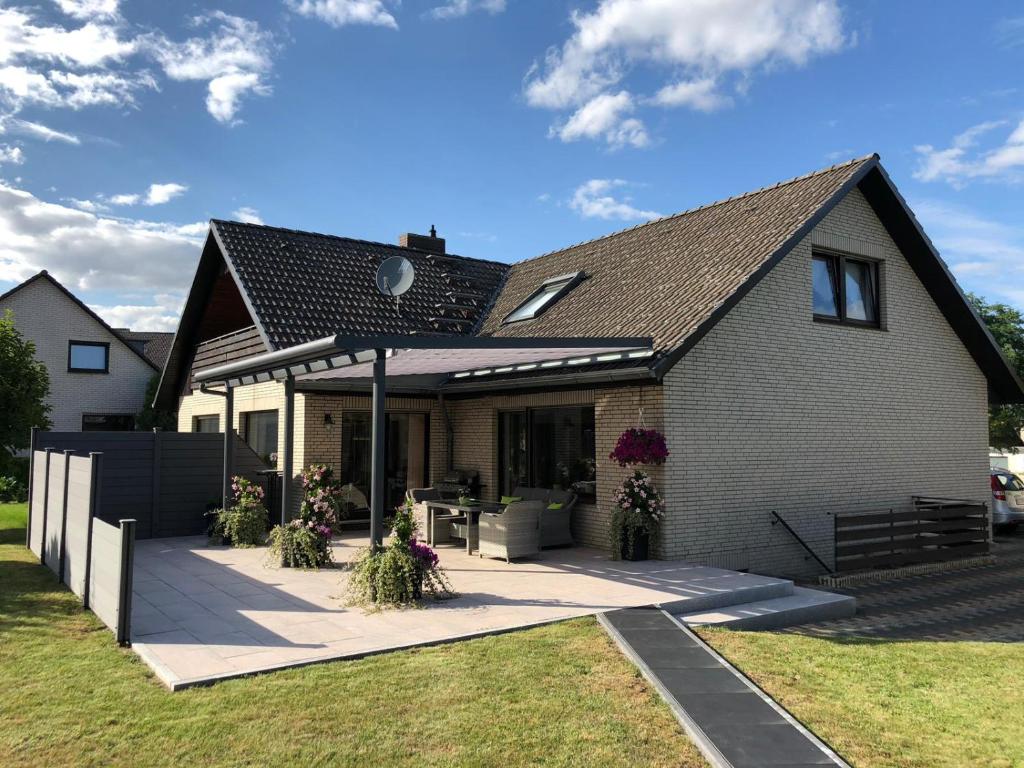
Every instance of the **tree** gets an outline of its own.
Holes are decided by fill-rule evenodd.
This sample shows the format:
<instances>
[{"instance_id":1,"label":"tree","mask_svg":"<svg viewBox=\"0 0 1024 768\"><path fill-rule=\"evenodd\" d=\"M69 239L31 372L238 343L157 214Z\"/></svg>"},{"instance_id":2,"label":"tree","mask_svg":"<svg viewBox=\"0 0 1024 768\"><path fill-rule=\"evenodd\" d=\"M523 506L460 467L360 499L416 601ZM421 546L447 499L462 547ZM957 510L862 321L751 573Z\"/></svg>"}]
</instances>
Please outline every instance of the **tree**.
<instances>
[{"instance_id":1,"label":"tree","mask_svg":"<svg viewBox=\"0 0 1024 768\"><path fill-rule=\"evenodd\" d=\"M969 300L1003 351L1007 359L1018 375L1024 378L1024 314L1006 304L988 304L983 298L973 294L968 294ZM1020 431L1024 424L1024 405L1018 404L994 406L990 408L989 421L990 446L1002 450L1009 449L1014 451L1022 445Z\"/></svg>"},{"instance_id":2,"label":"tree","mask_svg":"<svg viewBox=\"0 0 1024 768\"><path fill-rule=\"evenodd\" d=\"M0 416L0 471L9 466L14 455L18 451L29 447L31 427L48 428L51 423L48 416L52 407L45 402L51 391L48 372L44 364L36 360L34 343L23 338L15 326L12 312L8 309L0 319Z\"/></svg>"},{"instance_id":3,"label":"tree","mask_svg":"<svg viewBox=\"0 0 1024 768\"><path fill-rule=\"evenodd\" d=\"M136 417L136 428L145 432L155 428L164 431L176 431L177 424L176 413L156 409L153 404L160 381L160 374L155 374L151 378L147 386L143 408Z\"/></svg>"}]
</instances>

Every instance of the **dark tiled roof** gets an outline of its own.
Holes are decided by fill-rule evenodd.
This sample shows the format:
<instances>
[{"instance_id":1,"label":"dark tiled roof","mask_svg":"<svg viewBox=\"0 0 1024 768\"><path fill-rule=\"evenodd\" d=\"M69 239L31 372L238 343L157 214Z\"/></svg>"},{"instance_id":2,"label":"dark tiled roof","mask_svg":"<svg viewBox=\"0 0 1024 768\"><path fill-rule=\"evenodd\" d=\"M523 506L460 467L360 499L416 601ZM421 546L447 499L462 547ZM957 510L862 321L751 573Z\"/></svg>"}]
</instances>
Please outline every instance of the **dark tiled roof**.
<instances>
[{"instance_id":1,"label":"dark tiled roof","mask_svg":"<svg viewBox=\"0 0 1024 768\"><path fill-rule=\"evenodd\" d=\"M501 336L653 336L657 351L675 348L748 280L778 249L866 164L876 161L873 155L757 191L638 226L579 245L514 264L481 332ZM503 326L501 322L547 278L583 270L589 277L537 319Z\"/></svg>"},{"instance_id":2,"label":"dark tiled roof","mask_svg":"<svg viewBox=\"0 0 1024 768\"><path fill-rule=\"evenodd\" d=\"M250 224L215 220L211 224L222 249L272 347L279 349L337 334L434 334L473 331L472 324L431 323L440 314L436 306L452 289L468 289L481 295L479 310L487 308L509 265L455 256L439 257L428 252L398 246ZM375 287L375 272L384 259L399 255L410 259L417 274L413 286L401 299L401 312L396 312L393 300L380 294Z\"/></svg>"},{"instance_id":3,"label":"dark tiled roof","mask_svg":"<svg viewBox=\"0 0 1024 768\"><path fill-rule=\"evenodd\" d=\"M141 350L147 359L151 361L157 368L162 370L169 355L174 337L174 332L158 332L136 331L125 329L114 329L116 333L134 347L137 345L141 346Z\"/></svg>"}]
</instances>

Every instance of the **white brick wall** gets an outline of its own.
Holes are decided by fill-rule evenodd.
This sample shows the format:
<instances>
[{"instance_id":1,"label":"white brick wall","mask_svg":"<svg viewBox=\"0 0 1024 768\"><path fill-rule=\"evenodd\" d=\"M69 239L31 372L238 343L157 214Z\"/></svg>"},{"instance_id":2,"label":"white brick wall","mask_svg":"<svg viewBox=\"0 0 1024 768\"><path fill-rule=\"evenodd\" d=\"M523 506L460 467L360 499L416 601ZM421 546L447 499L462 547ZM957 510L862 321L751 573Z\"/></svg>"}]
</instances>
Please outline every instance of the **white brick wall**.
<instances>
[{"instance_id":1,"label":"white brick wall","mask_svg":"<svg viewBox=\"0 0 1024 768\"><path fill-rule=\"evenodd\" d=\"M664 482L669 511L664 543L666 556L773 573L810 573L816 568L784 530L769 523L769 510L778 510L828 563L833 558L833 513L907 506L912 494L929 494L988 500L987 381L895 246L859 191L855 190L666 376L664 393L670 457ZM884 330L813 323L811 303L811 242L883 258Z\"/></svg>"},{"instance_id":2,"label":"white brick wall","mask_svg":"<svg viewBox=\"0 0 1024 768\"><path fill-rule=\"evenodd\" d=\"M81 431L83 414L104 415L135 415L142 409L147 384L156 371L47 279L39 279L0 302L0 315L8 308L14 313L15 324L22 336L35 342L37 359L44 363L49 373L51 392L49 401L53 408L50 417L55 431ZM68 342L72 340L110 343L108 374L68 372Z\"/></svg>"}]
</instances>

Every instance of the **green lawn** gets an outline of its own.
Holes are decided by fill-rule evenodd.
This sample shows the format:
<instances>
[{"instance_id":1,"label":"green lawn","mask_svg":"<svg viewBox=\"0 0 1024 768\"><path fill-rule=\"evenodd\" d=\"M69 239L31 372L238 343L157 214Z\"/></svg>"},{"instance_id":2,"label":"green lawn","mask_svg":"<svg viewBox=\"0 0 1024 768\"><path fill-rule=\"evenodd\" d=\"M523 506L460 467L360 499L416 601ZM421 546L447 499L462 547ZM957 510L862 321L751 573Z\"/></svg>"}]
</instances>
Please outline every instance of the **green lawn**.
<instances>
[{"instance_id":1,"label":"green lawn","mask_svg":"<svg viewBox=\"0 0 1024 768\"><path fill-rule=\"evenodd\" d=\"M764 632L735 632L720 630L701 630L702 637L859 768L931 768L975 766L997 767L1024 766L1024 648L1013 644L966 642L926 642L828 639Z\"/></svg>"},{"instance_id":2,"label":"green lawn","mask_svg":"<svg viewBox=\"0 0 1024 768\"><path fill-rule=\"evenodd\" d=\"M579 620L507 635L357 661L325 664L170 694L131 652L117 648L110 633L24 549L24 505L0 505L0 766L145 765L485 765L702 766L703 762L664 704L616 650L594 620Z\"/></svg>"}]
</instances>

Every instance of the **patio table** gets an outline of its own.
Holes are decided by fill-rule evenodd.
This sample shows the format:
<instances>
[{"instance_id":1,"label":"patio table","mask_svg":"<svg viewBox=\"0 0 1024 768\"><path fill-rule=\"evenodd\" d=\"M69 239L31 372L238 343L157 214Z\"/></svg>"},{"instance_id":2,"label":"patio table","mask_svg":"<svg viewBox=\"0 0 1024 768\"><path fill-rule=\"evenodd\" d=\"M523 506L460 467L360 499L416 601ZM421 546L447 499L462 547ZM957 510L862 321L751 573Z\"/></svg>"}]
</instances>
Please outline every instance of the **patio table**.
<instances>
[{"instance_id":1,"label":"patio table","mask_svg":"<svg viewBox=\"0 0 1024 768\"><path fill-rule=\"evenodd\" d=\"M472 527L478 524L478 517L481 512L491 512L504 510L504 506L495 502L479 502L463 505L453 502L433 501L427 503L427 525L428 545L433 546L433 533L434 511L439 509L457 513L464 517L467 529L466 542L466 554L472 554ZM463 522L459 517L451 517L452 522Z\"/></svg>"}]
</instances>

